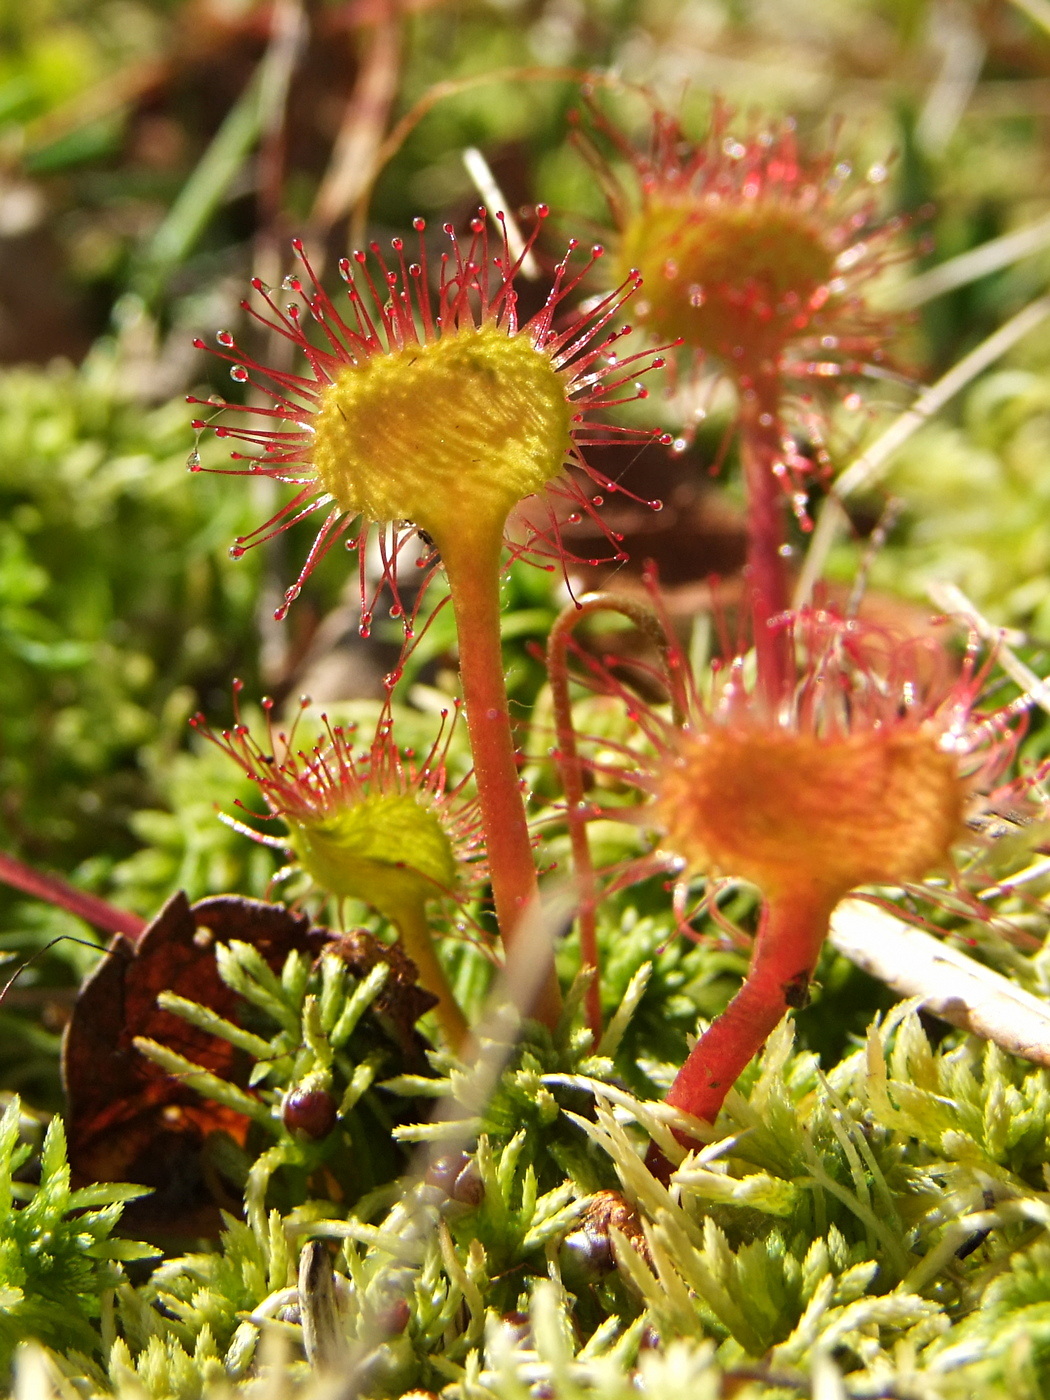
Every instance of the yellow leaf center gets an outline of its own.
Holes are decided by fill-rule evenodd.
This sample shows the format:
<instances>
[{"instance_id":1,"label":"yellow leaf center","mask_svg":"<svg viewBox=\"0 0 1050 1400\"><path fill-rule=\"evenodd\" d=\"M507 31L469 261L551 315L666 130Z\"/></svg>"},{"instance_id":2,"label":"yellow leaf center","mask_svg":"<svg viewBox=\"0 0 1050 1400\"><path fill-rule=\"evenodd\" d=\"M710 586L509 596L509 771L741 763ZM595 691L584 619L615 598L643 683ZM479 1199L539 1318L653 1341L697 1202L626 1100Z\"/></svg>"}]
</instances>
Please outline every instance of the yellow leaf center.
<instances>
[{"instance_id":1,"label":"yellow leaf center","mask_svg":"<svg viewBox=\"0 0 1050 1400\"><path fill-rule=\"evenodd\" d=\"M954 759L939 748L937 733L927 729L860 732L838 739L774 730L711 728L682 736L678 755L667 765L661 777L658 810L669 848L686 859L694 871L747 879L771 898L804 884L826 890L833 902L858 885L914 881L949 863L949 848L962 830L965 790Z\"/></svg>"},{"instance_id":2,"label":"yellow leaf center","mask_svg":"<svg viewBox=\"0 0 1050 1400\"><path fill-rule=\"evenodd\" d=\"M571 410L562 378L549 357L524 334L510 334L493 323L446 332L432 344L408 346L348 365L326 391L315 421L314 465L322 484L344 510L375 522L408 521L428 532L440 547L451 534L487 535L501 531L509 513L520 500L543 489L561 470L570 445Z\"/></svg>"},{"instance_id":3,"label":"yellow leaf center","mask_svg":"<svg viewBox=\"0 0 1050 1400\"><path fill-rule=\"evenodd\" d=\"M679 196L652 199L627 223L620 252L621 267L637 267L645 279L636 312L658 339L682 338L687 345L748 366L779 353L790 336L804 330L811 316L810 299L834 274L834 255L805 211L769 199L724 203Z\"/></svg>"},{"instance_id":4,"label":"yellow leaf center","mask_svg":"<svg viewBox=\"0 0 1050 1400\"><path fill-rule=\"evenodd\" d=\"M409 794L375 795L336 811L317 823L290 822L289 842L303 868L319 886L340 898L360 899L396 923L405 905L417 905L444 892L452 892L457 884L457 866L452 844L437 815Z\"/></svg>"}]
</instances>

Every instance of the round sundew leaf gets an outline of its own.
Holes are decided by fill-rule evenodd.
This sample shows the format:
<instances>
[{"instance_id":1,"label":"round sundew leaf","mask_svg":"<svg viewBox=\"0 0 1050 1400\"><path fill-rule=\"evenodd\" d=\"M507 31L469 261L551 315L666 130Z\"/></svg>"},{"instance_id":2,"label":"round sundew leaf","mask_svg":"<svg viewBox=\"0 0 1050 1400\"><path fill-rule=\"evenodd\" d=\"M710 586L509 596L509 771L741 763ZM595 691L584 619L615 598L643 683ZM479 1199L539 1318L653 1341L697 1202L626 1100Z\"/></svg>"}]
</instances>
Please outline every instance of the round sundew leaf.
<instances>
[{"instance_id":1,"label":"round sundew leaf","mask_svg":"<svg viewBox=\"0 0 1050 1400\"><path fill-rule=\"evenodd\" d=\"M366 795L361 801L334 809L317 822L290 821L290 843L301 864L315 882L338 897L360 899L388 916L407 902L415 904L457 887L458 865L451 840L435 812L418 801L411 793Z\"/></svg>"},{"instance_id":2,"label":"round sundew leaf","mask_svg":"<svg viewBox=\"0 0 1050 1400\"><path fill-rule=\"evenodd\" d=\"M783 352L784 345L813 319L817 294L833 275L835 258L816 221L807 213L773 201L751 200L739 204L711 203L677 196L666 200L654 199L624 228L621 263L640 269L644 286L637 313L653 334L663 339L681 338L688 346L749 365ZM827 315L826 299L819 304Z\"/></svg>"},{"instance_id":3,"label":"round sundew leaf","mask_svg":"<svg viewBox=\"0 0 1050 1400\"><path fill-rule=\"evenodd\" d=\"M659 806L670 846L699 870L747 879L771 896L799 882L823 888L836 897L861 884L885 884L918 880L949 863L950 847L962 832L966 789L955 758L940 747L938 731L932 726L902 731L867 730L837 738L754 726L725 727L715 724L685 737L660 782Z\"/></svg>"},{"instance_id":4,"label":"round sundew leaf","mask_svg":"<svg viewBox=\"0 0 1050 1400\"><path fill-rule=\"evenodd\" d=\"M571 446L571 413L563 381L547 353L535 346L529 336L492 324L464 327L427 345L414 344L346 366L324 394L315 422L313 458L321 482L343 509L375 521L412 520L439 542L453 531L482 532L501 529L511 509L523 498L541 491L560 471Z\"/></svg>"}]
</instances>

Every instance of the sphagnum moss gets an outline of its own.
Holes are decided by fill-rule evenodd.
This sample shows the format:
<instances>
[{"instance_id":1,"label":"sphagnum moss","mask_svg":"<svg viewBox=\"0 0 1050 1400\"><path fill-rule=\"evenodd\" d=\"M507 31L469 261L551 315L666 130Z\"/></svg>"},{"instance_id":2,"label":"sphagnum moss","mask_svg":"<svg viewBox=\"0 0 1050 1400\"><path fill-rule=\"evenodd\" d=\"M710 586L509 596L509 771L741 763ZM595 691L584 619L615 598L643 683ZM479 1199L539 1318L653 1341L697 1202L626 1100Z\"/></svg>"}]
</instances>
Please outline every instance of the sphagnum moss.
<instances>
[{"instance_id":1,"label":"sphagnum moss","mask_svg":"<svg viewBox=\"0 0 1050 1400\"><path fill-rule=\"evenodd\" d=\"M252 1169L256 1181L248 1223L231 1221L217 1249L165 1261L144 1289L119 1283L105 1353L80 1371L90 1396L213 1397L265 1383L282 1396L320 1396L333 1379L316 1353L302 1366L299 1312L307 1304L297 1258L311 1238L336 1252L332 1324L339 1339L340 1383L376 1399L442 1391L451 1400L519 1400L539 1386L555 1400L644 1392L663 1400L682 1394L778 1396L834 1382L848 1394L892 1393L948 1400L999 1394L1037 1400L1044 1366L1048 1074L967 1039L933 1050L913 1007L903 1006L825 1077L811 1052L796 1052L786 1023L726 1102L729 1137L681 1159L669 1189L647 1172L637 1149L656 1106L626 1095L611 1064L569 1049L524 1045L498 1080L497 1095L514 1097L538 1055L548 1064L535 1081L555 1103L547 1134L492 1119L453 1172L435 1169L347 1208L319 1198L285 1213L261 1209L266 1173L293 1168L303 1150L274 1119L275 1146ZM641 1234L610 1232L604 1254L590 1250L584 1273L569 1240L581 1229L593 1188L574 1172L549 1191L536 1184L551 1171L548 1149L568 1133L590 1142L587 1171L605 1173L602 1197L616 1196ZM312 1055L346 1073L330 1008L317 1020L323 990L293 975L280 981L300 988L303 1033ZM260 1069L275 1103L300 1069L284 1026ZM19 1400L55 1395L51 1361L23 1352L16 1389ZM472 1092L460 1066L435 1064L431 1085L462 1113ZM250 948L236 949L238 985L250 987ZM419 1078L389 1091L418 1094Z\"/></svg>"}]
</instances>

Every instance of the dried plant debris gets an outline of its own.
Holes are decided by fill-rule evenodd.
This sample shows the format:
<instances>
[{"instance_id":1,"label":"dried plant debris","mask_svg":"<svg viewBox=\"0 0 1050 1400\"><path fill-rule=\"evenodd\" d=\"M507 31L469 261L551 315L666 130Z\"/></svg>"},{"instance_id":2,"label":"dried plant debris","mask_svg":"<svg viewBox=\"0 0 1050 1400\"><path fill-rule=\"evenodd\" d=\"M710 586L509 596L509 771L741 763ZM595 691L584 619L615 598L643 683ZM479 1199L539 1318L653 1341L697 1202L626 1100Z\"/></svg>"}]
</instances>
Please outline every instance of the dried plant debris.
<instances>
[{"instance_id":1,"label":"dried plant debris","mask_svg":"<svg viewBox=\"0 0 1050 1400\"><path fill-rule=\"evenodd\" d=\"M283 1024L289 1052L298 1049L296 1036L311 965L326 956L329 1006L336 986L349 982L368 989L356 1015L366 1012L377 1060L408 1069L423 1064L423 1044L413 1025L433 1000L415 985L411 966L397 949L380 946L366 934L336 936L279 906L227 896L190 904L176 894L135 943L118 935L80 992L66 1035L63 1062L69 1106L70 1160L80 1181L134 1180L153 1189L134 1214L137 1224L188 1236L218 1224L220 1206L234 1207L240 1182L228 1163L245 1156L253 1121L305 1139L329 1136L340 1105L328 1081L304 1071L301 1085L287 1090L280 1119L252 1093L251 1062L270 1057L271 1043L245 1027L245 1004ZM339 1034L344 1038L354 1029L349 1016ZM221 1093L201 1096L200 1088L209 1086Z\"/></svg>"}]
</instances>

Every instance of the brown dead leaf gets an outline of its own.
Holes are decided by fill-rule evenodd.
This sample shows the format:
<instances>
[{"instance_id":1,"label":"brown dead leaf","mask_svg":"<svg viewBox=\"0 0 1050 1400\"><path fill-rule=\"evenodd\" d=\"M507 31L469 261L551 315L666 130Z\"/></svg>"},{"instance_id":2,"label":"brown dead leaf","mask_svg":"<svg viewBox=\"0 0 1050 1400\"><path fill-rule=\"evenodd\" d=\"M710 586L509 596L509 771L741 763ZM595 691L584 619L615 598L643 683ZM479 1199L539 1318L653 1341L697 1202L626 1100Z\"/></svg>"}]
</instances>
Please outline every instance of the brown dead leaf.
<instances>
[{"instance_id":1,"label":"brown dead leaf","mask_svg":"<svg viewBox=\"0 0 1050 1400\"><path fill-rule=\"evenodd\" d=\"M293 948L314 959L328 948L338 953L361 978L380 960L390 963L393 973L375 1005L376 1021L406 1070L423 1067L423 1045L413 1023L434 1001L415 984L415 968L398 948L389 948L363 933L339 936L280 906L234 896L211 897L191 906L182 893L173 896L136 942L118 934L81 989L65 1036L62 1069L68 1099L67 1124L70 1163L78 1182L129 1181L155 1187L153 1195L131 1210L136 1225L187 1232L206 1230L218 1223L216 1203L235 1206L208 1166L207 1140L221 1133L243 1146L250 1123L243 1115L206 1099L139 1053L133 1043L140 1035L161 1043L226 1080L245 1088L251 1062L239 1050L156 1006L159 992L173 991L237 1023L242 1000L220 978L215 956L216 944L237 940L252 943L277 973Z\"/></svg>"}]
</instances>

